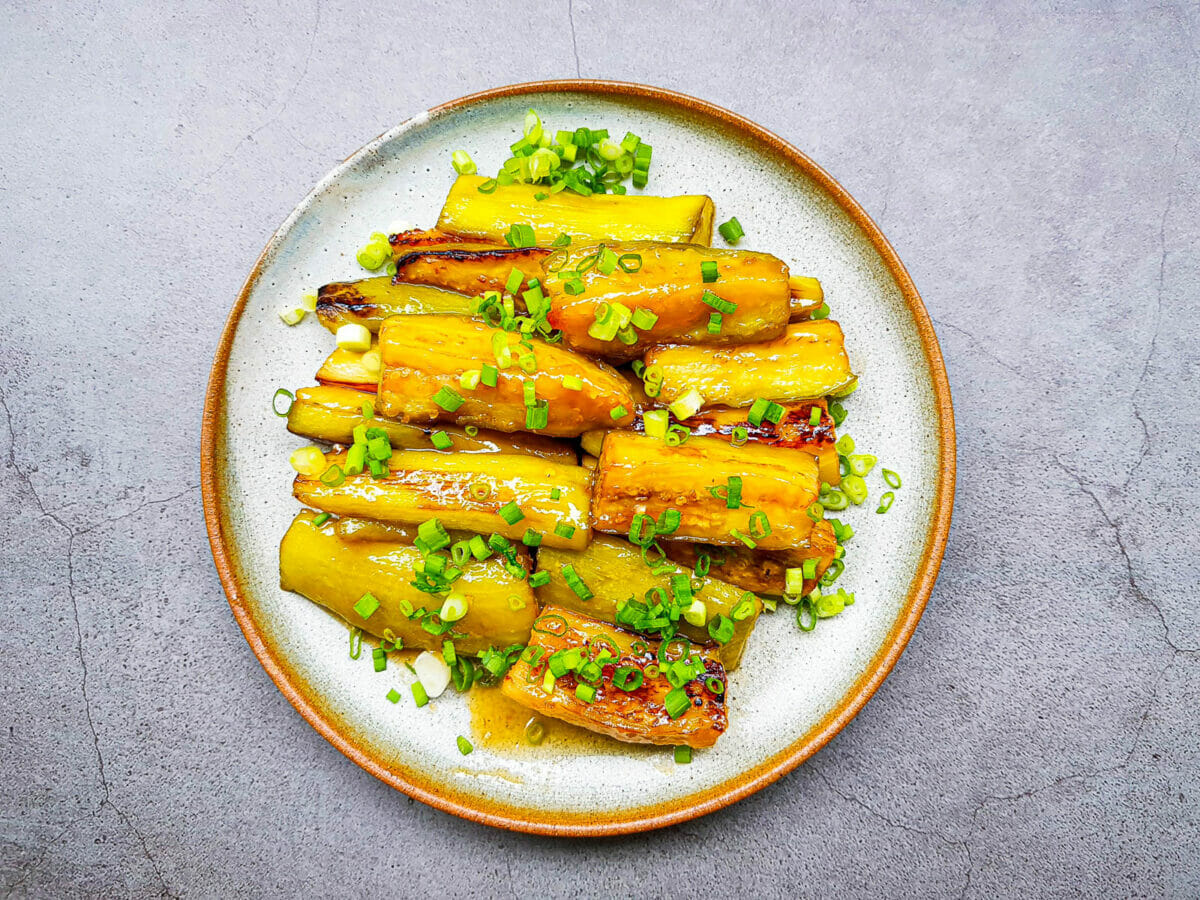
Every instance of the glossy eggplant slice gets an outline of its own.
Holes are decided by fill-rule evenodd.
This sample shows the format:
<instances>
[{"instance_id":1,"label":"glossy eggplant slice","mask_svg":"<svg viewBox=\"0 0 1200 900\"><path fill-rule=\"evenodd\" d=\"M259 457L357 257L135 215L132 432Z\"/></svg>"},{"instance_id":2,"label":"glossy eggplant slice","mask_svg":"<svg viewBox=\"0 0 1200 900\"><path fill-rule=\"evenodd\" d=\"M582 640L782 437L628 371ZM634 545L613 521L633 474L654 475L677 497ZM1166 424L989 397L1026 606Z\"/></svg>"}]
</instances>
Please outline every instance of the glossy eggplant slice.
<instances>
[{"instance_id":1,"label":"glossy eggplant slice","mask_svg":"<svg viewBox=\"0 0 1200 900\"><path fill-rule=\"evenodd\" d=\"M801 568L806 559L816 559L816 577L804 581L804 593L812 592L820 577L832 563L837 549L837 542L832 527L824 519L815 523L803 547L782 551L767 551L751 550L744 546L718 546L686 541L665 540L660 542L668 558L682 565L694 567L702 553L710 558L709 574L742 590L773 596L783 595L787 568Z\"/></svg>"},{"instance_id":2,"label":"glossy eggplant slice","mask_svg":"<svg viewBox=\"0 0 1200 900\"><path fill-rule=\"evenodd\" d=\"M449 437L451 445L448 451L438 451L433 447L430 436L433 428L408 425L378 414L367 420L362 415L362 402L375 399L358 389L331 385L298 389L288 415L288 430L297 435L329 443L349 444L353 442L353 428L361 424L384 429L393 448L427 450L432 452L509 453L527 454L566 464L576 464L576 452L569 444L539 435L521 432L513 433L479 430L469 435L464 428L448 425L437 428Z\"/></svg>"},{"instance_id":3,"label":"glossy eggplant slice","mask_svg":"<svg viewBox=\"0 0 1200 900\"><path fill-rule=\"evenodd\" d=\"M673 567L670 571L655 576L637 547L620 538L597 534L583 551L544 548L538 552L537 568L549 576L549 582L535 589L539 603L571 609L608 623L617 623L617 606L632 596L640 600L656 588L668 589L671 575L685 574L699 584L695 595L704 605L707 618L702 626L679 620L680 631L697 643L711 643L708 624L723 614L734 624L733 636L717 650L726 670L736 669L761 610L761 603L744 589L711 577L697 577L693 570L699 555L694 553L685 568ZM568 583L562 570L569 565L592 595L585 600ZM722 558L730 548L714 549L714 558ZM741 606L744 598L749 605ZM710 569L710 576L718 573Z\"/></svg>"},{"instance_id":4,"label":"glossy eggplant slice","mask_svg":"<svg viewBox=\"0 0 1200 900\"><path fill-rule=\"evenodd\" d=\"M527 641L538 607L526 580L514 577L496 557L482 561L471 559L462 566L463 574L454 584L454 589L466 599L467 612L446 635L435 635L422 626L423 612L437 613L445 598L420 591L412 583L424 558L416 548L393 543L348 541L339 536L332 521L316 526L316 513L305 510L296 517L280 545L280 587L302 595L333 612L352 625L380 638L400 639L406 647L440 649L444 640L452 639L458 652L468 654ZM379 605L365 617L354 607L369 593Z\"/></svg>"},{"instance_id":5,"label":"glossy eggplant slice","mask_svg":"<svg viewBox=\"0 0 1200 900\"><path fill-rule=\"evenodd\" d=\"M626 432L611 432L605 437L593 487L592 524L597 531L628 535L637 515L659 520L667 510L677 510L681 522L672 537L721 545L742 545L764 550L778 550L804 546L814 521L805 512L817 500L820 485L816 461L810 455L752 443L737 448L715 437L698 437L672 448L662 440Z\"/></svg>"},{"instance_id":6,"label":"glossy eggplant slice","mask_svg":"<svg viewBox=\"0 0 1200 900\"><path fill-rule=\"evenodd\" d=\"M507 282L514 269L520 271L524 279L542 274L542 262L550 251L536 248L520 249L483 246L477 248L437 249L411 251L397 258L395 281L434 287L467 295L478 295L488 291L505 291Z\"/></svg>"},{"instance_id":7,"label":"glossy eggplant slice","mask_svg":"<svg viewBox=\"0 0 1200 900\"><path fill-rule=\"evenodd\" d=\"M503 694L535 711L626 742L697 747L712 747L728 725L725 701L726 673L715 652L676 639L663 654L661 645L568 610L550 606L535 620L528 646L500 683ZM667 676L672 652L696 661L696 675L676 687ZM567 671L556 679L554 673L573 652L595 666L588 672Z\"/></svg>"},{"instance_id":8,"label":"glossy eggplant slice","mask_svg":"<svg viewBox=\"0 0 1200 900\"><path fill-rule=\"evenodd\" d=\"M381 328L379 344L383 363L378 409L384 414L409 423L452 422L509 432L528 430L551 436L574 436L601 425L623 425L633 422L633 400L628 384L614 369L554 344L533 340L529 349L520 344L521 335L491 328L480 321L447 316L417 316L389 318ZM462 387L465 373L480 374L483 364L499 367L498 355L509 357L511 363L497 372L495 386L488 386L482 379L472 388ZM529 405L525 385L532 385L534 407ZM545 420L532 420L535 407L544 411ZM528 356L529 371L514 363Z\"/></svg>"},{"instance_id":9,"label":"glossy eggplant slice","mask_svg":"<svg viewBox=\"0 0 1200 900\"><path fill-rule=\"evenodd\" d=\"M667 346L650 349L645 356L646 368L662 375L660 400L668 404L692 389L698 390L707 406L719 405L735 407L751 406L757 399L790 402L814 399L847 391L856 382L844 346L843 334L837 322L824 319L788 325L782 337L768 342L729 347Z\"/></svg>"},{"instance_id":10,"label":"glossy eggplant slice","mask_svg":"<svg viewBox=\"0 0 1200 900\"><path fill-rule=\"evenodd\" d=\"M641 355L646 347L663 343L698 344L737 344L770 340L782 335L790 314L788 271L783 262L769 254L682 244L636 242L574 245L557 251L544 262L549 277L543 280L551 305L548 322L563 332L564 343L576 349L614 359L631 359ZM714 280L706 281L704 269L711 267ZM604 313L610 317L607 321L597 321ZM618 337L618 322L625 327Z\"/></svg>"},{"instance_id":11,"label":"glossy eggplant slice","mask_svg":"<svg viewBox=\"0 0 1200 900\"><path fill-rule=\"evenodd\" d=\"M383 276L358 281L326 284L319 289L316 312L322 326L334 333L343 324L354 323L363 325L373 332L377 332L383 320L392 315L441 314L470 316L470 296L420 284L394 283L390 277Z\"/></svg>"},{"instance_id":12,"label":"glossy eggplant slice","mask_svg":"<svg viewBox=\"0 0 1200 900\"><path fill-rule=\"evenodd\" d=\"M486 534L494 532L520 542L529 530L541 536L542 545L582 549L590 539L589 513L591 472L580 466L565 465L525 455L491 454L448 454L404 450L392 452L386 476L377 479L366 473L326 478L297 475L292 492L302 504L343 516L365 517L385 522L418 524L435 517L447 528ZM345 453L327 455L328 464L344 473L346 465Z\"/></svg>"},{"instance_id":13,"label":"glossy eggplant slice","mask_svg":"<svg viewBox=\"0 0 1200 900\"><path fill-rule=\"evenodd\" d=\"M529 184L498 185L490 193L479 190L491 180L477 175L464 175L457 178L450 191L438 221L440 231L478 240L502 244L513 223L529 224L533 229L538 246L549 247L561 233L568 235L576 242L608 240L623 241L639 240L708 245L711 241L714 208L712 200L705 196L656 197L645 195L595 195L584 197L567 190L551 194L540 201L536 195L548 192L544 186Z\"/></svg>"}]
</instances>

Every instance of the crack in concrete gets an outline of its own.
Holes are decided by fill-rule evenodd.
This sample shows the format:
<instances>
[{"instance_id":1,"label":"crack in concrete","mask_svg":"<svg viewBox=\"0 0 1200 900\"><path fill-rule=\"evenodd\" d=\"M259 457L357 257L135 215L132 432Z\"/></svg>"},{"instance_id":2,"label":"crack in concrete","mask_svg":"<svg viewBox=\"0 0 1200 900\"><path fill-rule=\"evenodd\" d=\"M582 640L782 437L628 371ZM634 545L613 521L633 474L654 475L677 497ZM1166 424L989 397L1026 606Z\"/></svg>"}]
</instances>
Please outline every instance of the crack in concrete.
<instances>
[{"instance_id":1,"label":"crack in concrete","mask_svg":"<svg viewBox=\"0 0 1200 900\"><path fill-rule=\"evenodd\" d=\"M569 20L576 70L576 76L581 78L581 69L577 42L576 31L573 9L573 0L568 0L568 10Z\"/></svg>"},{"instance_id":2,"label":"crack in concrete","mask_svg":"<svg viewBox=\"0 0 1200 900\"><path fill-rule=\"evenodd\" d=\"M833 784L823 771L815 766L810 762L807 768L811 771L835 794L844 800L857 806L889 826L911 834L939 839L948 846L962 851L966 854L968 863L970 862L970 849L965 841L954 840L937 831L928 831L919 829L899 821L892 819L875 809L855 795L846 793ZM969 883L970 868L966 874L967 882L963 889L964 894Z\"/></svg>"},{"instance_id":3,"label":"crack in concrete","mask_svg":"<svg viewBox=\"0 0 1200 900\"><path fill-rule=\"evenodd\" d=\"M174 897L143 835L129 816L113 799L93 714L91 698L88 689L89 676L75 585L74 555L76 538L87 532L74 529L55 512L47 509L29 474L16 459L16 431L5 393L0 389L0 408L3 412L9 432L10 439L7 460L8 466L24 484L43 518L48 519L64 531L67 537L67 591L71 606L76 638L76 653L81 672L80 690L84 705L86 720L93 744L102 796L90 814L95 816L106 806L113 810L139 842L145 857L150 864L161 887L161 896ZM5 892L10 893L41 865L51 848L83 817L79 816L70 821L57 836L43 847L37 858ZM157 503L169 502L195 489L191 488L166 500L143 503L138 509ZM127 513L108 521L99 523L86 530L91 530L132 515Z\"/></svg>"},{"instance_id":4,"label":"crack in concrete","mask_svg":"<svg viewBox=\"0 0 1200 900\"><path fill-rule=\"evenodd\" d=\"M1027 381L1031 380L1027 375L1006 361L988 351L983 343L972 334L959 326L939 320L931 315L931 319L937 326L957 332L969 340L979 354L991 360L1006 370Z\"/></svg>"},{"instance_id":5,"label":"crack in concrete","mask_svg":"<svg viewBox=\"0 0 1200 900\"><path fill-rule=\"evenodd\" d=\"M315 50L315 44L321 18L321 1L316 0L315 5L314 22L309 47L299 74L290 87L285 93L275 113L239 140L214 169L186 188L183 194L187 195L220 173L233 158L241 147L279 119L291 101L296 91L307 75ZM287 131L288 136L293 140L297 140L291 132Z\"/></svg>"},{"instance_id":6,"label":"crack in concrete","mask_svg":"<svg viewBox=\"0 0 1200 900\"><path fill-rule=\"evenodd\" d=\"M1058 455L1044 448L1050 459L1077 484L1080 490L1092 501L1104 522L1112 533L1126 571L1126 581L1130 591L1134 598L1153 609L1162 626L1165 642L1175 652L1196 650L1200 648L1184 648L1179 646L1172 637L1170 626L1160 606L1140 585L1132 557L1126 544L1119 521L1112 518L1097 494L1082 477L1060 459Z\"/></svg>"}]
</instances>

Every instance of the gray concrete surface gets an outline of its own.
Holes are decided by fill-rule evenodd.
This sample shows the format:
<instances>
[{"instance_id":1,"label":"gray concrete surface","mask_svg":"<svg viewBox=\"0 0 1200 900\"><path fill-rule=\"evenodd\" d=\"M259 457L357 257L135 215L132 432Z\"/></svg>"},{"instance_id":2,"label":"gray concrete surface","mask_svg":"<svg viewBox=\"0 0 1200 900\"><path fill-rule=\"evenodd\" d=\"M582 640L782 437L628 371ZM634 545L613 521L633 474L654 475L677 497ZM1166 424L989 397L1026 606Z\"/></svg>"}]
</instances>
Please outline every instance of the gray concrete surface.
<instances>
[{"instance_id":1,"label":"gray concrete surface","mask_svg":"<svg viewBox=\"0 0 1200 900\"><path fill-rule=\"evenodd\" d=\"M1197 428L1200 424L1200 228L1197 6L1164 4L680 3L406 3L369 7L318 1L141 5L96 3L5 3L0 10L0 262L11 297L0 313L0 496L5 522L0 569L5 624L0 640L0 891L15 896L687 895L698 891L756 896L1197 896L1200 804ZM733 108L796 142L842 181L890 235L936 318L954 389L960 438L958 499L949 551L930 608L900 666L865 711L808 766L734 808L657 834L592 842L537 839L482 828L413 803L347 762L293 712L249 653L226 605L206 547L197 486L200 407L211 356L229 306L265 239L321 175L366 140L416 111L487 85L575 74L633 80L679 89Z\"/></svg>"}]
</instances>

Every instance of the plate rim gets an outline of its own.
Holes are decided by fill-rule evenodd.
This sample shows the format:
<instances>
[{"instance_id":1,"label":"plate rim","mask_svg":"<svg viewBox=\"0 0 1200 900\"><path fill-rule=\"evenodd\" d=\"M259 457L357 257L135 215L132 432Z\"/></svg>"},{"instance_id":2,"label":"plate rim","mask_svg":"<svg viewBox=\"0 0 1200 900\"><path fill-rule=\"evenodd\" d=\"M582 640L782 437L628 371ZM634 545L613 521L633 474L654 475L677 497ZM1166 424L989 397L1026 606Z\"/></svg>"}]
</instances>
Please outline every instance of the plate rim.
<instances>
[{"instance_id":1,"label":"plate rim","mask_svg":"<svg viewBox=\"0 0 1200 900\"><path fill-rule=\"evenodd\" d=\"M324 176L277 228L254 264L224 325L210 373L203 411L200 456L202 501L208 538L219 578L234 616L257 659L283 695L318 733L356 764L390 786L437 809L483 824L539 835L575 837L609 836L651 830L687 821L731 805L783 777L817 752L853 719L888 676L914 633L938 575L950 528L956 477L956 435L951 394L943 358L931 319L910 276L886 237L864 210L834 178L799 149L762 126L723 107L680 92L631 82L590 79L553 79L498 86L445 102L407 119L363 145ZM868 665L829 713L792 744L758 764L717 785L686 796L609 814L576 814L533 808L520 808L459 793L418 773L375 758L337 726L316 695L277 658L262 636L246 602L220 491L224 466L217 453L223 435L225 391L230 353L237 328L266 259L318 194L345 171L385 143L433 117L494 99L551 92L603 95L649 100L712 119L773 151L817 183L867 237L899 287L916 326L934 392L940 459L932 516L916 574L897 618Z\"/></svg>"}]
</instances>

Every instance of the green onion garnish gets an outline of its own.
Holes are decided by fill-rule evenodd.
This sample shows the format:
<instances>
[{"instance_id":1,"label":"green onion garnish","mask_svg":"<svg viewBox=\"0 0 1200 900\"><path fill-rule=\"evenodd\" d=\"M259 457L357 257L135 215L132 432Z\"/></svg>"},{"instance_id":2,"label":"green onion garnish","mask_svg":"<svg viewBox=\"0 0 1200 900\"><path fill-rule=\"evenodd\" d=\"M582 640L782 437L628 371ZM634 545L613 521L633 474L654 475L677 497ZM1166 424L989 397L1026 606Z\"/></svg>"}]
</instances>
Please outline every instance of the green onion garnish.
<instances>
[{"instance_id":1,"label":"green onion garnish","mask_svg":"<svg viewBox=\"0 0 1200 900\"><path fill-rule=\"evenodd\" d=\"M664 699L664 706L666 711L671 719L676 719L682 716L691 707L692 703L691 699L683 687L677 687L668 693Z\"/></svg>"},{"instance_id":2,"label":"green onion garnish","mask_svg":"<svg viewBox=\"0 0 1200 900\"><path fill-rule=\"evenodd\" d=\"M723 223L718 226L718 231L727 242L731 244L737 244L740 239L745 233L736 216L731 219Z\"/></svg>"},{"instance_id":3,"label":"green onion garnish","mask_svg":"<svg viewBox=\"0 0 1200 900\"><path fill-rule=\"evenodd\" d=\"M692 761L692 748L688 746L676 746L674 749L674 760L676 764L690 764Z\"/></svg>"},{"instance_id":4,"label":"green onion garnish","mask_svg":"<svg viewBox=\"0 0 1200 900\"><path fill-rule=\"evenodd\" d=\"M713 283L717 281L719 277L718 266L716 262L711 260L701 261L701 271L703 283Z\"/></svg>"},{"instance_id":5,"label":"green onion garnish","mask_svg":"<svg viewBox=\"0 0 1200 900\"><path fill-rule=\"evenodd\" d=\"M272 398L272 410L274 414L280 417L287 417L295 400L294 395L286 389L278 388ZM281 411L278 405L278 398L281 396L287 397L288 403L287 407Z\"/></svg>"},{"instance_id":6,"label":"green onion garnish","mask_svg":"<svg viewBox=\"0 0 1200 900\"><path fill-rule=\"evenodd\" d=\"M390 703L394 704L398 703L402 696L399 692L394 689L390 689L385 697Z\"/></svg>"},{"instance_id":7,"label":"green onion garnish","mask_svg":"<svg viewBox=\"0 0 1200 900\"><path fill-rule=\"evenodd\" d=\"M447 412L455 412L463 403L465 399L453 389L447 386L442 386L432 398L433 402Z\"/></svg>"},{"instance_id":8,"label":"green onion garnish","mask_svg":"<svg viewBox=\"0 0 1200 900\"><path fill-rule=\"evenodd\" d=\"M485 181L480 184L477 189L479 193L490 194L496 190L498 183L497 179L492 178Z\"/></svg>"},{"instance_id":9,"label":"green onion garnish","mask_svg":"<svg viewBox=\"0 0 1200 900\"><path fill-rule=\"evenodd\" d=\"M641 270L643 263L642 255L635 253L627 253L618 257L616 262L619 268L626 273L635 273Z\"/></svg>"},{"instance_id":10,"label":"green onion garnish","mask_svg":"<svg viewBox=\"0 0 1200 900\"><path fill-rule=\"evenodd\" d=\"M468 755L474 750L473 746L469 740L461 735L456 738L456 742L459 752L464 756Z\"/></svg>"},{"instance_id":11,"label":"green onion garnish","mask_svg":"<svg viewBox=\"0 0 1200 900\"><path fill-rule=\"evenodd\" d=\"M543 586L549 583L551 579L549 571L541 570L530 575L528 582L531 588L535 588Z\"/></svg>"},{"instance_id":12,"label":"green onion garnish","mask_svg":"<svg viewBox=\"0 0 1200 900\"><path fill-rule=\"evenodd\" d=\"M431 434L430 438L431 442L436 449L443 450L449 450L452 446L452 441L449 435L443 431L436 431Z\"/></svg>"},{"instance_id":13,"label":"green onion garnish","mask_svg":"<svg viewBox=\"0 0 1200 900\"><path fill-rule=\"evenodd\" d=\"M885 468L881 470L882 477L889 487L895 489L899 489L901 486L901 479L899 475L892 470Z\"/></svg>"},{"instance_id":14,"label":"green onion garnish","mask_svg":"<svg viewBox=\"0 0 1200 900\"><path fill-rule=\"evenodd\" d=\"M509 501L497 511L499 516L509 525L514 525L525 517L523 513L515 501Z\"/></svg>"},{"instance_id":15,"label":"green onion garnish","mask_svg":"<svg viewBox=\"0 0 1200 900\"><path fill-rule=\"evenodd\" d=\"M733 428L731 435L731 444L735 447L743 446L748 440L748 430L744 427L738 426Z\"/></svg>"},{"instance_id":16,"label":"green onion garnish","mask_svg":"<svg viewBox=\"0 0 1200 900\"><path fill-rule=\"evenodd\" d=\"M560 522L555 525L554 531L555 535L568 540L573 538L576 530L574 526L563 522Z\"/></svg>"},{"instance_id":17,"label":"green onion garnish","mask_svg":"<svg viewBox=\"0 0 1200 900\"><path fill-rule=\"evenodd\" d=\"M497 367L488 363L484 363L481 367L480 374L480 383L489 387L496 387L498 382L498 377L499 371Z\"/></svg>"},{"instance_id":18,"label":"green onion garnish","mask_svg":"<svg viewBox=\"0 0 1200 900\"><path fill-rule=\"evenodd\" d=\"M810 316L811 319L816 320L827 319L831 311L827 302L823 302L817 309L813 310Z\"/></svg>"},{"instance_id":19,"label":"green onion garnish","mask_svg":"<svg viewBox=\"0 0 1200 900\"><path fill-rule=\"evenodd\" d=\"M707 325L707 333L715 335L721 333L722 327L722 315L716 311L710 314Z\"/></svg>"},{"instance_id":20,"label":"green onion garnish","mask_svg":"<svg viewBox=\"0 0 1200 900\"><path fill-rule=\"evenodd\" d=\"M891 507L894 501L895 497L894 493L891 490L882 495L879 506L876 511L876 513L881 514L886 513Z\"/></svg>"},{"instance_id":21,"label":"green onion garnish","mask_svg":"<svg viewBox=\"0 0 1200 900\"><path fill-rule=\"evenodd\" d=\"M571 236L565 233L560 233L551 244L552 247L565 247L570 245L571 241Z\"/></svg>"},{"instance_id":22,"label":"green onion garnish","mask_svg":"<svg viewBox=\"0 0 1200 900\"><path fill-rule=\"evenodd\" d=\"M623 405L618 405L610 411L610 416L614 421L618 421L629 413L627 411Z\"/></svg>"},{"instance_id":23,"label":"green onion garnish","mask_svg":"<svg viewBox=\"0 0 1200 900\"><path fill-rule=\"evenodd\" d=\"M313 521L314 526L319 527L323 525L331 518L331 514L327 512L324 512L317 515Z\"/></svg>"},{"instance_id":24,"label":"green onion garnish","mask_svg":"<svg viewBox=\"0 0 1200 900\"><path fill-rule=\"evenodd\" d=\"M822 415L822 411L820 407L815 405L810 409L809 422L809 427L816 427L820 425Z\"/></svg>"},{"instance_id":25,"label":"green onion garnish","mask_svg":"<svg viewBox=\"0 0 1200 900\"><path fill-rule=\"evenodd\" d=\"M651 329L655 324L659 318L657 314L645 308L639 307L633 311L630 322L634 328L644 331Z\"/></svg>"},{"instance_id":26,"label":"green onion garnish","mask_svg":"<svg viewBox=\"0 0 1200 900\"><path fill-rule=\"evenodd\" d=\"M467 152L462 150L456 150L452 155L452 165L455 171L461 175L471 175L477 173L477 166Z\"/></svg>"},{"instance_id":27,"label":"green onion garnish","mask_svg":"<svg viewBox=\"0 0 1200 900\"><path fill-rule=\"evenodd\" d=\"M379 609L380 603L372 594L366 593L355 603L353 607L355 611L362 619L366 620Z\"/></svg>"},{"instance_id":28,"label":"green onion garnish","mask_svg":"<svg viewBox=\"0 0 1200 900\"><path fill-rule=\"evenodd\" d=\"M722 298L707 290L702 293L702 302L724 315L732 314L737 308L737 304Z\"/></svg>"},{"instance_id":29,"label":"green onion garnish","mask_svg":"<svg viewBox=\"0 0 1200 900\"><path fill-rule=\"evenodd\" d=\"M585 703L590 704L594 702L596 695L596 689L592 684L584 683L579 683L576 688L575 694L578 699Z\"/></svg>"},{"instance_id":30,"label":"green onion garnish","mask_svg":"<svg viewBox=\"0 0 1200 900\"><path fill-rule=\"evenodd\" d=\"M526 546L533 548L540 546L542 541L542 535L532 529L527 529L522 538L522 543Z\"/></svg>"},{"instance_id":31,"label":"green onion garnish","mask_svg":"<svg viewBox=\"0 0 1200 900\"><path fill-rule=\"evenodd\" d=\"M556 487L551 489L550 496L551 500L559 500L561 497L561 490Z\"/></svg>"},{"instance_id":32,"label":"green onion garnish","mask_svg":"<svg viewBox=\"0 0 1200 900\"><path fill-rule=\"evenodd\" d=\"M427 692L421 682L417 681L411 686L411 690L415 703L418 708L428 705L429 699Z\"/></svg>"},{"instance_id":33,"label":"green onion garnish","mask_svg":"<svg viewBox=\"0 0 1200 900\"><path fill-rule=\"evenodd\" d=\"M578 597L584 601L590 600L594 595L574 569L570 564L564 564L561 570L567 584Z\"/></svg>"}]
</instances>

